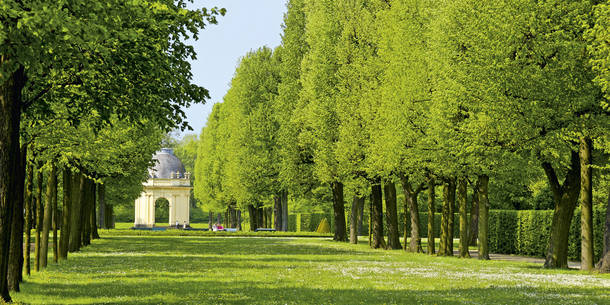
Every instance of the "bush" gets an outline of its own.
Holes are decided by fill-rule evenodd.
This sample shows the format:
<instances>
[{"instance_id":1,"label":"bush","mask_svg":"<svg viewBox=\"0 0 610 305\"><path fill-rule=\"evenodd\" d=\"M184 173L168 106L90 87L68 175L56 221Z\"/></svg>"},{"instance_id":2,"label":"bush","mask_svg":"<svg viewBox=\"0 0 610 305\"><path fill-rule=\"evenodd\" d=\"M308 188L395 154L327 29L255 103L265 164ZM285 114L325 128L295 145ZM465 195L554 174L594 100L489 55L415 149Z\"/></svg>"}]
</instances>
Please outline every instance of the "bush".
<instances>
[{"instance_id":1,"label":"bush","mask_svg":"<svg viewBox=\"0 0 610 305\"><path fill-rule=\"evenodd\" d=\"M329 233L331 232L330 227L330 225L327 219L328 218L323 218L321 222L319 224L316 230L317 233Z\"/></svg>"}]
</instances>

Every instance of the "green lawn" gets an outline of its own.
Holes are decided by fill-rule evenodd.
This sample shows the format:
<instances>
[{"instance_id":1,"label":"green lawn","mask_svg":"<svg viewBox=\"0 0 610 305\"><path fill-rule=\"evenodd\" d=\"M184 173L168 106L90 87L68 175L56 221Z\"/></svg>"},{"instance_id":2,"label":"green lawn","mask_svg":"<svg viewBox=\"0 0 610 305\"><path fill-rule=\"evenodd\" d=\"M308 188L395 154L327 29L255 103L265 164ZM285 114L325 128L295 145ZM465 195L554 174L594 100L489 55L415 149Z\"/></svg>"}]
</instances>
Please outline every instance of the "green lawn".
<instances>
[{"instance_id":1,"label":"green lawn","mask_svg":"<svg viewBox=\"0 0 610 305\"><path fill-rule=\"evenodd\" d=\"M22 293L12 293L15 300L29 304L418 304L610 304L610 275L589 274L578 271L545 270L534 264L433 257L396 251L370 250L366 244L356 245L337 243L325 238L173 236L153 235L131 236L115 236L112 231L104 231L102 240L97 240L80 253L71 254L69 260L49 267L46 271L32 274L22 286Z\"/></svg>"}]
</instances>

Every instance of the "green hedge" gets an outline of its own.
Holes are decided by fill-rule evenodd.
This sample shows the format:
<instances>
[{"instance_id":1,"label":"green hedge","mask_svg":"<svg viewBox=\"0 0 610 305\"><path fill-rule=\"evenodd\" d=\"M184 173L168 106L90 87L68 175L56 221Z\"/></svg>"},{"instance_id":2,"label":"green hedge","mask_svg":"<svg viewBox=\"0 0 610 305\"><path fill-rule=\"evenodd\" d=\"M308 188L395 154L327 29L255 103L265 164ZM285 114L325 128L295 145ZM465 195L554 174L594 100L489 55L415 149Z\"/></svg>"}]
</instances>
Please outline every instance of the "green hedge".
<instances>
[{"instance_id":1,"label":"green hedge","mask_svg":"<svg viewBox=\"0 0 610 305\"><path fill-rule=\"evenodd\" d=\"M514 254L539 257L544 257L547 249L548 241L552 221L553 211L541 211L523 210L519 211L507 210L490 210L489 235L489 248L491 253ZM568 248L568 255L570 260L580 260L581 251L580 222L580 210L576 209L571 225ZM598 261L601 256L603 244L603 232L605 217L605 212L604 208L597 205L594 209L594 261Z\"/></svg>"}]
</instances>

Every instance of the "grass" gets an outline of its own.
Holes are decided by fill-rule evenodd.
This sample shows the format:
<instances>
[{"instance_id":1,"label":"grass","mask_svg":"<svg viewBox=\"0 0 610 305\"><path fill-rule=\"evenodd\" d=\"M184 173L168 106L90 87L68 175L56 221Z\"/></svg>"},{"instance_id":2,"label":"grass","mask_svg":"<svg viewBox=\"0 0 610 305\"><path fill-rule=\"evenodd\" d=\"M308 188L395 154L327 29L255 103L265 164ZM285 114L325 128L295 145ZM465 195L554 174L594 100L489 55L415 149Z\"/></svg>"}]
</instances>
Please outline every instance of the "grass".
<instances>
[{"instance_id":1,"label":"grass","mask_svg":"<svg viewBox=\"0 0 610 305\"><path fill-rule=\"evenodd\" d=\"M102 231L103 238L77 253L71 254L68 260L26 278L21 292L12 294L15 300L29 304L418 304L610 304L610 275L591 274L572 270L546 270L535 264L436 257L399 251L372 250L365 244L354 245L333 242L327 238L262 237L169 236L153 234L137 236L115 235L122 230Z\"/></svg>"}]
</instances>

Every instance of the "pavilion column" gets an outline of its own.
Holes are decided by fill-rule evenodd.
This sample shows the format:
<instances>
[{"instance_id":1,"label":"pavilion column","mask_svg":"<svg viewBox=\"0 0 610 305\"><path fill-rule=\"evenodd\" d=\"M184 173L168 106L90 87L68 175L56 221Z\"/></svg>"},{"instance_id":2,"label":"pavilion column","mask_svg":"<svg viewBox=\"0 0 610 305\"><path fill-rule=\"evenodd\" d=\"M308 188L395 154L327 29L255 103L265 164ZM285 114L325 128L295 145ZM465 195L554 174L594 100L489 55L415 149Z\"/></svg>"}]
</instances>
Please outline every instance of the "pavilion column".
<instances>
[{"instance_id":1,"label":"pavilion column","mask_svg":"<svg viewBox=\"0 0 610 305\"><path fill-rule=\"evenodd\" d=\"M169 225L175 225L176 221L176 209L177 207L176 196L172 194L171 199L169 202Z\"/></svg>"}]
</instances>

